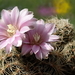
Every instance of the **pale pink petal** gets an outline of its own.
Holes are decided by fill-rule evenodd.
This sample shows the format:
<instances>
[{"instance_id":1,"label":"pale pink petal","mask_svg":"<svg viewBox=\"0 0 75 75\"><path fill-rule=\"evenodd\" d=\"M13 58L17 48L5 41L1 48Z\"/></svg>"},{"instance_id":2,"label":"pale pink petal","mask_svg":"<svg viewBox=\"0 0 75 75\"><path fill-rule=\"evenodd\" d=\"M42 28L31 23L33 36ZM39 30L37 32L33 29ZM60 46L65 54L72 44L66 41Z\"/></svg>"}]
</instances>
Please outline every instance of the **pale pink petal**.
<instances>
[{"instance_id":1,"label":"pale pink petal","mask_svg":"<svg viewBox=\"0 0 75 75\"><path fill-rule=\"evenodd\" d=\"M46 26L46 30L51 36L52 32L53 34L55 30L55 25L53 24L47 24L44 26Z\"/></svg>"},{"instance_id":2,"label":"pale pink petal","mask_svg":"<svg viewBox=\"0 0 75 75\"><path fill-rule=\"evenodd\" d=\"M51 49L50 50L50 51L54 50L54 47L50 44L48 44Z\"/></svg>"},{"instance_id":3,"label":"pale pink petal","mask_svg":"<svg viewBox=\"0 0 75 75\"><path fill-rule=\"evenodd\" d=\"M30 43L28 38L24 38L23 41L24 44L29 44Z\"/></svg>"},{"instance_id":4,"label":"pale pink petal","mask_svg":"<svg viewBox=\"0 0 75 75\"><path fill-rule=\"evenodd\" d=\"M55 35L50 35L50 36L47 42L54 42L58 40L59 38L59 36Z\"/></svg>"},{"instance_id":5,"label":"pale pink petal","mask_svg":"<svg viewBox=\"0 0 75 75\"><path fill-rule=\"evenodd\" d=\"M43 58L41 50L39 50L39 52L35 55L37 59L41 60Z\"/></svg>"},{"instance_id":6,"label":"pale pink petal","mask_svg":"<svg viewBox=\"0 0 75 75\"><path fill-rule=\"evenodd\" d=\"M44 34L43 33L45 26L43 25L37 25L34 30L40 34Z\"/></svg>"},{"instance_id":7,"label":"pale pink petal","mask_svg":"<svg viewBox=\"0 0 75 75\"><path fill-rule=\"evenodd\" d=\"M27 36L28 40L30 40L31 43L33 40L33 36L35 32L31 30L27 32Z\"/></svg>"},{"instance_id":8,"label":"pale pink petal","mask_svg":"<svg viewBox=\"0 0 75 75\"><path fill-rule=\"evenodd\" d=\"M46 42L48 42L49 36L47 33L45 35L43 32L42 36L43 38L42 39Z\"/></svg>"},{"instance_id":9,"label":"pale pink petal","mask_svg":"<svg viewBox=\"0 0 75 75\"><path fill-rule=\"evenodd\" d=\"M15 36L8 38L10 40L10 44L11 42L12 44L15 39Z\"/></svg>"},{"instance_id":10,"label":"pale pink petal","mask_svg":"<svg viewBox=\"0 0 75 75\"><path fill-rule=\"evenodd\" d=\"M0 37L2 35L7 36L7 35L6 31L5 31L1 29L0 30Z\"/></svg>"},{"instance_id":11,"label":"pale pink petal","mask_svg":"<svg viewBox=\"0 0 75 75\"><path fill-rule=\"evenodd\" d=\"M20 34L20 36L22 39L23 41L26 37L25 34Z\"/></svg>"},{"instance_id":12,"label":"pale pink petal","mask_svg":"<svg viewBox=\"0 0 75 75\"><path fill-rule=\"evenodd\" d=\"M21 54L24 55L26 55L29 51L30 53L30 51L32 47L31 45L23 45L22 48Z\"/></svg>"},{"instance_id":13,"label":"pale pink petal","mask_svg":"<svg viewBox=\"0 0 75 75\"><path fill-rule=\"evenodd\" d=\"M7 37L7 33L5 29L0 28L0 37L2 35Z\"/></svg>"},{"instance_id":14,"label":"pale pink petal","mask_svg":"<svg viewBox=\"0 0 75 75\"><path fill-rule=\"evenodd\" d=\"M1 14L3 21L7 24L5 25L11 24L11 19L10 12L6 10L2 10Z\"/></svg>"},{"instance_id":15,"label":"pale pink petal","mask_svg":"<svg viewBox=\"0 0 75 75\"><path fill-rule=\"evenodd\" d=\"M10 53L12 49L12 44L9 44L5 47L6 53Z\"/></svg>"},{"instance_id":16,"label":"pale pink petal","mask_svg":"<svg viewBox=\"0 0 75 75\"><path fill-rule=\"evenodd\" d=\"M46 43L43 43L40 45L42 49L49 50L50 51L55 49L51 46L51 45Z\"/></svg>"},{"instance_id":17,"label":"pale pink petal","mask_svg":"<svg viewBox=\"0 0 75 75\"><path fill-rule=\"evenodd\" d=\"M13 25L17 25L18 20L19 16L19 11L18 7L16 7L11 10L11 15L12 23Z\"/></svg>"},{"instance_id":18,"label":"pale pink petal","mask_svg":"<svg viewBox=\"0 0 75 75\"><path fill-rule=\"evenodd\" d=\"M14 36L15 37L17 37L21 35L20 31L18 30L16 30L16 32Z\"/></svg>"},{"instance_id":19,"label":"pale pink petal","mask_svg":"<svg viewBox=\"0 0 75 75\"><path fill-rule=\"evenodd\" d=\"M10 41L8 40L4 40L0 42L0 49L4 48L7 44L9 44Z\"/></svg>"},{"instance_id":20,"label":"pale pink petal","mask_svg":"<svg viewBox=\"0 0 75 75\"><path fill-rule=\"evenodd\" d=\"M0 19L0 28L6 30L7 30L7 25L5 25Z\"/></svg>"},{"instance_id":21,"label":"pale pink petal","mask_svg":"<svg viewBox=\"0 0 75 75\"><path fill-rule=\"evenodd\" d=\"M15 37L15 39L13 43L12 44L17 47L20 47L22 45L22 41L21 37Z\"/></svg>"},{"instance_id":22,"label":"pale pink petal","mask_svg":"<svg viewBox=\"0 0 75 75\"><path fill-rule=\"evenodd\" d=\"M20 17L23 17L27 15L28 13L28 9L24 9L20 11Z\"/></svg>"},{"instance_id":23,"label":"pale pink petal","mask_svg":"<svg viewBox=\"0 0 75 75\"><path fill-rule=\"evenodd\" d=\"M7 37L2 35L0 35L0 41L7 39Z\"/></svg>"},{"instance_id":24,"label":"pale pink petal","mask_svg":"<svg viewBox=\"0 0 75 75\"><path fill-rule=\"evenodd\" d=\"M48 57L49 51L47 50L42 49L41 52L42 50L42 54L43 58L44 58Z\"/></svg>"},{"instance_id":25,"label":"pale pink petal","mask_svg":"<svg viewBox=\"0 0 75 75\"><path fill-rule=\"evenodd\" d=\"M28 27L33 28L36 26L36 19L34 18L32 19L27 21L21 25L17 25L19 26L19 28L26 26L30 26Z\"/></svg>"},{"instance_id":26,"label":"pale pink petal","mask_svg":"<svg viewBox=\"0 0 75 75\"><path fill-rule=\"evenodd\" d=\"M7 31L4 29L0 28L0 32L6 33Z\"/></svg>"},{"instance_id":27,"label":"pale pink petal","mask_svg":"<svg viewBox=\"0 0 75 75\"><path fill-rule=\"evenodd\" d=\"M27 21L32 19L33 18L33 14L28 14L30 15L26 15L26 16L19 19L19 26L20 26L26 22Z\"/></svg>"},{"instance_id":28,"label":"pale pink petal","mask_svg":"<svg viewBox=\"0 0 75 75\"><path fill-rule=\"evenodd\" d=\"M30 30L31 29L27 26L25 26L20 29L20 33L24 33Z\"/></svg>"},{"instance_id":29,"label":"pale pink petal","mask_svg":"<svg viewBox=\"0 0 75 75\"><path fill-rule=\"evenodd\" d=\"M38 24L44 24L44 21L41 19L36 22Z\"/></svg>"},{"instance_id":30,"label":"pale pink petal","mask_svg":"<svg viewBox=\"0 0 75 75\"><path fill-rule=\"evenodd\" d=\"M40 49L40 47L35 45L33 45L32 50L34 53L35 55Z\"/></svg>"}]
</instances>

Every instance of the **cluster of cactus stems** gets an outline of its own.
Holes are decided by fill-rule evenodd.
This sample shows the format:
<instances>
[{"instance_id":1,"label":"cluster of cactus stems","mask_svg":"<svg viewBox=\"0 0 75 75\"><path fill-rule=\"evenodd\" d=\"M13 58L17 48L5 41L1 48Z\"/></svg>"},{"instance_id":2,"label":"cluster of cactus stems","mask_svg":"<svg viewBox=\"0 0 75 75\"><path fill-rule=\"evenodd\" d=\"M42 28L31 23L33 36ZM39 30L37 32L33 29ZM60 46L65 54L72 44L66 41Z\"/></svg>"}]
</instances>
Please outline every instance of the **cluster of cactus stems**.
<instances>
[{"instance_id":1,"label":"cluster of cactus stems","mask_svg":"<svg viewBox=\"0 0 75 75\"><path fill-rule=\"evenodd\" d=\"M30 75L25 69L27 68L23 65L20 57L21 57L20 54L16 49L16 48L13 47L13 51L12 49L11 53L7 54L6 53L4 50L0 50L1 51L0 54L1 52L0 57L0 75Z\"/></svg>"},{"instance_id":2,"label":"cluster of cactus stems","mask_svg":"<svg viewBox=\"0 0 75 75\"><path fill-rule=\"evenodd\" d=\"M49 19L46 20L47 23L54 23L56 26L56 32L53 34L56 34L60 36L60 37L59 41L58 41L54 43L51 44L54 46L55 50L51 52L50 53L47 59L40 60L36 59L34 55L29 55L21 56L20 49L14 48L13 46L13 51L12 49L11 53L7 54L6 53L4 49L2 50L0 50L0 75L71 75L75 74L75 42L74 37L75 33L74 32L73 25L69 23L71 22L68 21L68 19L59 19L56 17Z\"/></svg>"},{"instance_id":3,"label":"cluster of cactus stems","mask_svg":"<svg viewBox=\"0 0 75 75\"><path fill-rule=\"evenodd\" d=\"M69 62L70 61L72 57L75 57L75 40L72 41L74 42L68 42L70 43L66 44L64 48L61 52Z\"/></svg>"},{"instance_id":4,"label":"cluster of cactus stems","mask_svg":"<svg viewBox=\"0 0 75 75\"><path fill-rule=\"evenodd\" d=\"M75 35L74 31L72 23L71 25L68 19L59 19L56 17L55 17L51 19L47 19L47 21L45 22L50 23L54 23L56 26L56 33L54 33L60 36L60 40L59 41L54 43L54 45L57 49L58 50L59 48L60 51L63 50L65 44L67 44L69 42L74 40L74 33Z\"/></svg>"}]
</instances>

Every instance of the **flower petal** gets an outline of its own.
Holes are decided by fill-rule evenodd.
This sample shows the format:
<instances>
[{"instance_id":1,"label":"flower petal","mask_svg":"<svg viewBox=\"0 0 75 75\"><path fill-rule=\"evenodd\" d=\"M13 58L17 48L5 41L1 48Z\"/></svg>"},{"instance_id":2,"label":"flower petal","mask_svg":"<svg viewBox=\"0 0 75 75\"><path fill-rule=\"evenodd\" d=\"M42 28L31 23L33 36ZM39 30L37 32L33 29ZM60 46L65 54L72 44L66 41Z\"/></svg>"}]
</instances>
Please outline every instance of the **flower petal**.
<instances>
[{"instance_id":1,"label":"flower petal","mask_svg":"<svg viewBox=\"0 0 75 75\"><path fill-rule=\"evenodd\" d=\"M33 45L32 50L34 53L35 54L39 51L40 47L39 46Z\"/></svg>"},{"instance_id":2,"label":"flower petal","mask_svg":"<svg viewBox=\"0 0 75 75\"><path fill-rule=\"evenodd\" d=\"M43 58L41 50L39 50L39 52L35 55L37 59L41 60Z\"/></svg>"},{"instance_id":3,"label":"flower petal","mask_svg":"<svg viewBox=\"0 0 75 75\"><path fill-rule=\"evenodd\" d=\"M30 15L27 15L19 19L19 27L25 23L27 21L31 20L33 18L33 14L28 14Z\"/></svg>"},{"instance_id":4,"label":"flower petal","mask_svg":"<svg viewBox=\"0 0 75 75\"><path fill-rule=\"evenodd\" d=\"M9 37L10 43L13 43L14 39L15 41L15 36L14 36L10 38Z\"/></svg>"},{"instance_id":5,"label":"flower petal","mask_svg":"<svg viewBox=\"0 0 75 75\"><path fill-rule=\"evenodd\" d=\"M27 32L27 36L26 36L30 42L33 42L33 35L36 33L32 30L31 30Z\"/></svg>"},{"instance_id":6,"label":"flower petal","mask_svg":"<svg viewBox=\"0 0 75 75\"><path fill-rule=\"evenodd\" d=\"M41 19L36 22L38 24L44 24L44 21Z\"/></svg>"},{"instance_id":7,"label":"flower petal","mask_svg":"<svg viewBox=\"0 0 75 75\"><path fill-rule=\"evenodd\" d=\"M55 25L53 24L46 24L46 30L48 34L49 32L50 36L55 30Z\"/></svg>"},{"instance_id":8,"label":"flower petal","mask_svg":"<svg viewBox=\"0 0 75 75\"><path fill-rule=\"evenodd\" d=\"M22 48L21 54L24 55L26 55L29 51L30 53L30 51L32 47L31 45L23 45Z\"/></svg>"},{"instance_id":9,"label":"flower petal","mask_svg":"<svg viewBox=\"0 0 75 75\"><path fill-rule=\"evenodd\" d=\"M0 29L0 37L2 35L7 36L7 34L5 30L4 29Z\"/></svg>"},{"instance_id":10,"label":"flower petal","mask_svg":"<svg viewBox=\"0 0 75 75\"><path fill-rule=\"evenodd\" d=\"M25 34L20 34L20 36L22 39L23 41L26 37Z\"/></svg>"},{"instance_id":11,"label":"flower petal","mask_svg":"<svg viewBox=\"0 0 75 75\"><path fill-rule=\"evenodd\" d=\"M41 34L43 33L45 26L46 25L37 25L34 30L38 33Z\"/></svg>"},{"instance_id":12,"label":"flower petal","mask_svg":"<svg viewBox=\"0 0 75 75\"><path fill-rule=\"evenodd\" d=\"M49 50L50 51L55 49L51 46L51 45L46 43L43 43L40 45L42 49Z\"/></svg>"},{"instance_id":13,"label":"flower petal","mask_svg":"<svg viewBox=\"0 0 75 75\"><path fill-rule=\"evenodd\" d=\"M59 38L59 36L55 35L50 35L50 36L47 42L53 42L58 40Z\"/></svg>"},{"instance_id":14,"label":"flower petal","mask_svg":"<svg viewBox=\"0 0 75 75\"><path fill-rule=\"evenodd\" d=\"M20 47L22 45L22 41L21 37L15 37L15 40L13 41L13 45L17 47Z\"/></svg>"},{"instance_id":15,"label":"flower petal","mask_svg":"<svg viewBox=\"0 0 75 75\"><path fill-rule=\"evenodd\" d=\"M0 20L0 28L6 30L7 30L8 27Z\"/></svg>"},{"instance_id":16,"label":"flower petal","mask_svg":"<svg viewBox=\"0 0 75 75\"><path fill-rule=\"evenodd\" d=\"M2 35L0 35L0 41L7 39L7 37Z\"/></svg>"},{"instance_id":17,"label":"flower petal","mask_svg":"<svg viewBox=\"0 0 75 75\"><path fill-rule=\"evenodd\" d=\"M12 44L8 44L5 49L6 49L6 53L10 53L12 49Z\"/></svg>"},{"instance_id":18,"label":"flower petal","mask_svg":"<svg viewBox=\"0 0 75 75\"><path fill-rule=\"evenodd\" d=\"M24 33L30 30L31 29L27 26L25 26L21 28L20 33Z\"/></svg>"},{"instance_id":19,"label":"flower petal","mask_svg":"<svg viewBox=\"0 0 75 75\"><path fill-rule=\"evenodd\" d=\"M28 27L33 28L36 26L36 19L34 18L32 19L27 21L21 25L19 25L19 28L26 26L30 26Z\"/></svg>"},{"instance_id":20,"label":"flower petal","mask_svg":"<svg viewBox=\"0 0 75 75\"><path fill-rule=\"evenodd\" d=\"M9 45L9 39L5 40L4 40L0 42L0 49L4 48L8 43Z\"/></svg>"},{"instance_id":21,"label":"flower petal","mask_svg":"<svg viewBox=\"0 0 75 75\"><path fill-rule=\"evenodd\" d=\"M14 7L11 11L11 17L13 25L17 25L18 20L19 16L19 11L18 7Z\"/></svg>"},{"instance_id":22,"label":"flower petal","mask_svg":"<svg viewBox=\"0 0 75 75\"><path fill-rule=\"evenodd\" d=\"M20 18L26 16L28 13L28 9L24 9L20 11Z\"/></svg>"},{"instance_id":23,"label":"flower petal","mask_svg":"<svg viewBox=\"0 0 75 75\"><path fill-rule=\"evenodd\" d=\"M2 10L1 14L3 21L7 24L5 25L11 24L11 21L10 12L6 10Z\"/></svg>"},{"instance_id":24,"label":"flower petal","mask_svg":"<svg viewBox=\"0 0 75 75\"><path fill-rule=\"evenodd\" d=\"M42 49L41 52L42 50L42 54L43 58L47 58L50 51L48 50Z\"/></svg>"}]
</instances>

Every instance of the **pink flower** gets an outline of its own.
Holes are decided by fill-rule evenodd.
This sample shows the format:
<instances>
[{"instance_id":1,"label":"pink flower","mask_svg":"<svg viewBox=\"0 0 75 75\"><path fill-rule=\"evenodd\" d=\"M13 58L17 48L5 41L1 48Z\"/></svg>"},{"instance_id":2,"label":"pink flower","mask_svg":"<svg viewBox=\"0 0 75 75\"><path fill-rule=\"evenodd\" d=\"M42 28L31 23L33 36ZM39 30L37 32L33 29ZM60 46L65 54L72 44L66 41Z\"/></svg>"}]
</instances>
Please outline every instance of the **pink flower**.
<instances>
[{"instance_id":1,"label":"pink flower","mask_svg":"<svg viewBox=\"0 0 75 75\"><path fill-rule=\"evenodd\" d=\"M26 36L23 34L31 29L27 26L29 26L33 24L34 23L33 14L34 13L29 12L28 9L24 9L20 11L19 10L17 7L14 7L11 11L7 10L2 10L1 14L0 27L0 49L4 48L5 47L6 48L6 52L8 53L11 52L12 48L12 44L13 45L17 47L21 46L22 44L22 39Z\"/></svg>"},{"instance_id":2,"label":"pink flower","mask_svg":"<svg viewBox=\"0 0 75 75\"><path fill-rule=\"evenodd\" d=\"M43 20L40 20L36 22L38 23L35 24L37 24L35 28L34 29L27 32L26 34L26 38L23 42L22 49L22 53L21 51L22 55L26 55L28 53L33 54L34 53L37 59L40 59L48 57L49 52L53 50L54 49L50 44L50 42L58 41L56 40L60 38L56 35L52 35L52 34L55 30L55 25L53 24L45 24Z\"/></svg>"},{"instance_id":3,"label":"pink flower","mask_svg":"<svg viewBox=\"0 0 75 75\"><path fill-rule=\"evenodd\" d=\"M50 16L55 14L56 13L54 8L52 7L45 6L41 6L37 9L39 10L37 11L40 15L45 16Z\"/></svg>"}]
</instances>

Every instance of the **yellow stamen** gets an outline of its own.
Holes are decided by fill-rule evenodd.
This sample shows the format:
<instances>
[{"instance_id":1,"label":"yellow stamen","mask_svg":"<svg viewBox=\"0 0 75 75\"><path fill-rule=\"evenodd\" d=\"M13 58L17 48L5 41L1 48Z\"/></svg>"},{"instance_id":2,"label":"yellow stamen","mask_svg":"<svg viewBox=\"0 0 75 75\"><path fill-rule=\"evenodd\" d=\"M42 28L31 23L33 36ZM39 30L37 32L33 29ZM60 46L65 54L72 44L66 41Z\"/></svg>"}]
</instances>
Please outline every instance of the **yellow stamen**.
<instances>
[{"instance_id":1,"label":"yellow stamen","mask_svg":"<svg viewBox=\"0 0 75 75\"><path fill-rule=\"evenodd\" d=\"M10 37L14 35L16 30L14 26L10 24L6 26L8 26L7 33L8 31L8 36Z\"/></svg>"},{"instance_id":2,"label":"yellow stamen","mask_svg":"<svg viewBox=\"0 0 75 75\"><path fill-rule=\"evenodd\" d=\"M40 35L37 33L33 35L35 42L38 42L40 39Z\"/></svg>"}]
</instances>

